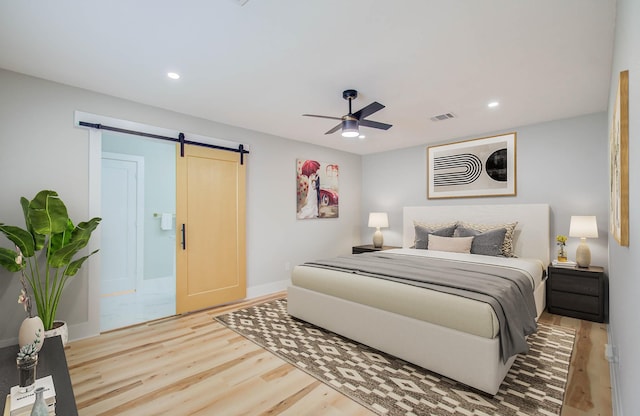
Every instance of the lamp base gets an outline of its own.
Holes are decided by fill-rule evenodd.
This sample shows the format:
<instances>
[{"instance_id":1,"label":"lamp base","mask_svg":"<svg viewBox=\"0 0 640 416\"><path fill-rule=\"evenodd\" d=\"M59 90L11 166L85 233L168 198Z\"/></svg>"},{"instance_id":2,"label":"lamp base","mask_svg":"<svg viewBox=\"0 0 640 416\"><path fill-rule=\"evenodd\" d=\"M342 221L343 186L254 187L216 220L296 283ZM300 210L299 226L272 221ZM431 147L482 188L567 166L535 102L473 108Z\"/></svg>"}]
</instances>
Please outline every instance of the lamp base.
<instances>
[{"instance_id":1,"label":"lamp base","mask_svg":"<svg viewBox=\"0 0 640 416\"><path fill-rule=\"evenodd\" d=\"M582 238L580 243L577 248L576 253L576 262L578 267L587 268L590 266L591 260L591 254L589 246L586 243L586 239Z\"/></svg>"},{"instance_id":2,"label":"lamp base","mask_svg":"<svg viewBox=\"0 0 640 416\"><path fill-rule=\"evenodd\" d=\"M379 228L378 227L373 236L373 244L375 248L381 248L383 245L383 236Z\"/></svg>"}]
</instances>

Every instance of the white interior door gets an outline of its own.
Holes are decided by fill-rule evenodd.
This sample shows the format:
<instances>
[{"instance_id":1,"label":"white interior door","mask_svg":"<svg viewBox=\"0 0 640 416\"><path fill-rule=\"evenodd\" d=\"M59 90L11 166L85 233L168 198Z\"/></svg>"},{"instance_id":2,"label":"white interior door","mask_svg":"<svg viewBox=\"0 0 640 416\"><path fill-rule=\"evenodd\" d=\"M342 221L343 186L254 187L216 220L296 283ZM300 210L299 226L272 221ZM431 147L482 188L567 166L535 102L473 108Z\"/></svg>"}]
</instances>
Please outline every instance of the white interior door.
<instances>
[{"instance_id":1,"label":"white interior door","mask_svg":"<svg viewBox=\"0 0 640 416\"><path fill-rule=\"evenodd\" d=\"M142 245L143 241L143 222L141 217L143 213L143 186L144 158L136 156L103 152L102 157L102 225L101 244L102 258L107 260L101 262L101 296L113 296L136 292L143 275Z\"/></svg>"}]
</instances>

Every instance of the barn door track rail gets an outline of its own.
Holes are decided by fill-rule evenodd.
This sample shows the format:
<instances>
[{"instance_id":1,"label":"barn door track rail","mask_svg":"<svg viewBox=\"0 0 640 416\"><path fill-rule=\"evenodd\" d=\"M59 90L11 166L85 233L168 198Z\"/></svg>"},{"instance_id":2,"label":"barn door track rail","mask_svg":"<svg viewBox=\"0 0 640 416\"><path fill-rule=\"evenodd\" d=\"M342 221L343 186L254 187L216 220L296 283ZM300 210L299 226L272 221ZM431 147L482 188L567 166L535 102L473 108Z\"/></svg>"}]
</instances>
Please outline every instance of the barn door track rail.
<instances>
[{"instance_id":1,"label":"barn door track rail","mask_svg":"<svg viewBox=\"0 0 640 416\"><path fill-rule=\"evenodd\" d=\"M187 144L234 152L240 153L240 163L244 165L244 155L249 153L249 151L244 149L244 145L240 144L237 148L228 147L193 141L185 139L185 135L183 133L179 133L179 137L176 138L137 131L119 128L118 127L108 126L102 124L79 121L80 126L117 132L157 139L180 143L180 151L181 157L184 157L184 145Z\"/></svg>"}]
</instances>

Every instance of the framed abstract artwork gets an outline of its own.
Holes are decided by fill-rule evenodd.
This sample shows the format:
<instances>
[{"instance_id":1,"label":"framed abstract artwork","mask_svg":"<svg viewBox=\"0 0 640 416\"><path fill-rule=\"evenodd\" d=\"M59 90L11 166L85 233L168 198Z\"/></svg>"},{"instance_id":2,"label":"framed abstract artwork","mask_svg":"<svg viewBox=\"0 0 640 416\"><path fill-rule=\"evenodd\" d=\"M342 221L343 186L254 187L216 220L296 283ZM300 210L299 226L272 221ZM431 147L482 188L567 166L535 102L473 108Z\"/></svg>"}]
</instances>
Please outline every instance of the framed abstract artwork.
<instances>
[{"instance_id":1,"label":"framed abstract artwork","mask_svg":"<svg viewBox=\"0 0 640 416\"><path fill-rule=\"evenodd\" d=\"M516 132L512 133L427 147L427 199L474 197L507 196L516 195Z\"/></svg>"},{"instance_id":2,"label":"framed abstract artwork","mask_svg":"<svg viewBox=\"0 0 640 416\"><path fill-rule=\"evenodd\" d=\"M629 246L629 170L628 163L629 117L628 71L622 71L619 75L617 92L613 110L613 116L610 133L610 223L610 232L621 246Z\"/></svg>"},{"instance_id":3,"label":"framed abstract artwork","mask_svg":"<svg viewBox=\"0 0 640 416\"><path fill-rule=\"evenodd\" d=\"M312 159L298 159L296 166L297 188L297 210L296 215L297 219L338 218L339 214L339 169L338 165L324 162L320 162Z\"/></svg>"}]
</instances>

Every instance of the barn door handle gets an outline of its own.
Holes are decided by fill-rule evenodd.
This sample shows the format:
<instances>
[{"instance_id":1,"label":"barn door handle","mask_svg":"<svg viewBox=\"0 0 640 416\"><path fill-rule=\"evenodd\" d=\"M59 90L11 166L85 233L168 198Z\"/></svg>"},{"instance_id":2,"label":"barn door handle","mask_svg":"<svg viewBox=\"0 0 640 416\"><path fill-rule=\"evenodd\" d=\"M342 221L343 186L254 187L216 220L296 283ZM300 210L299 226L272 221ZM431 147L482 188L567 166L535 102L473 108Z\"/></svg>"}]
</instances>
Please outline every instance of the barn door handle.
<instances>
[{"instance_id":1,"label":"barn door handle","mask_svg":"<svg viewBox=\"0 0 640 416\"><path fill-rule=\"evenodd\" d=\"M186 250L186 228L184 222L181 227L181 234L182 238L181 245L183 250Z\"/></svg>"}]
</instances>

